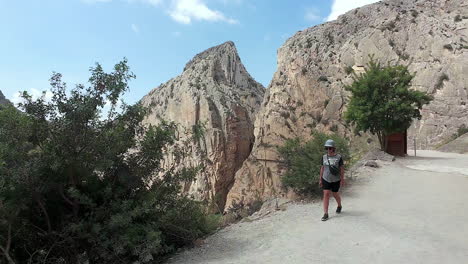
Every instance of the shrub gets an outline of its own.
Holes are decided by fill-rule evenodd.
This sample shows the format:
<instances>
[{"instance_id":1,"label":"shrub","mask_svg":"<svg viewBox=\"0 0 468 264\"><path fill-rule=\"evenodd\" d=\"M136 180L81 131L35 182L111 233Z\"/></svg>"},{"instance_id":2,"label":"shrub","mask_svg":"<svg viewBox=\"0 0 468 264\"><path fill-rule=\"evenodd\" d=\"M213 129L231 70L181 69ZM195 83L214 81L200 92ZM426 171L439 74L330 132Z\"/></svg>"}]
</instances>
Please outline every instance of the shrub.
<instances>
[{"instance_id":1,"label":"shrub","mask_svg":"<svg viewBox=\"0 0 468 264\"><path fill-rule=\"evenodd\" d=\"M318 78L318 81L323 82L327 82L328 80L328 78L326 76L322 75Z\"/></svg>"},{"instance_id":2,"label":"shrub","mask_svg":"<svg viewBox=\"0 0 468 264\"><path fill-rule=\"evenodd\" d=\"M352 66L346 66L345 69L346 74L348 74L348 75L354 72L354 68L353 70Z\"/></svg>"},{"instance_id":3,"label":"shrub","mask_svg":"<svg viewBox=\"0 0 468 264\"><path fill-rule=\"evenodd\" d=\"M401 59L406 61L407 60L410 58L409 54L405 53L401 53L400 57Z\"/></svg>"},{"instance_id":4,"label":"shrub","mask_svg":"<svg viewBox=\"0 0 468 264\"><path fill-rule=\"evenodd\" d=\"M288 112L281 112L280 115L282 117L285 119L289 119L290 115L290 113Z\"/></svg>"},{"instance_id":5,"label":"shrub","mask_svg":"<svg viewBox=\"0 0 468 264\"><path fill-rule=\"evenodd\" d=\"M210 232L211 228L203 206L180 193L182 184L193 179L200 168L188 167L177 170L163 168L162 160L167 151L173 151L174 163L179 163L188 153L176 144L176 124L164 122L157 126L144 127L142 121L148 110L137 104L132 106L124 105L121 113L114 110L119 99L128 88L127 82L134 77L125 61L116 65L112 73L105 73L99 64L91 69L90 86L78 85L71 92L67 91L60 74L53 74L51 81L52 100L48 103L44 98L34 99L24 91L23 96L25 102L19 106L24 112L18 111L12 107L0 111L0 245L2 253L0 262L22 263L147 263L156 260L179 247L191 244L193 240ZM111 106L105 117L101 112L108 101Z\"/></svg>"},{"instance_id":6,"label":"shrub","mask_svg":"<svg viewBox=\"0 0 468 264\"><path fill-rule=\"evenodd\" d=\"M448 75L446 73L442 73L439 77L437 82L435 86L436 89L439 89L443 87L443 83L444 81L448 81L449 79Z\"/></svg>"},{"instance_id":7,"label":"shrub","mask_svg":"<svg viewBox=\"0 0 468 264\"><path fill-rule=\"evenodd\" d=\"M299 194L306 195L318 194L321 192L318 185L322 158L324 153L324 148L323 146L326 140L332 138L337 144L337 152L341 154L346 163L349 157L349 144L345 139L335 134L327 135L323 133L313 132L313 139L306 142L300 138L288 139L283 146L279 147L278 148L282 161L287 170L281 179L283 186L287 188L291 188Z\"/></svg>"},{"instance_id":8,"label":"shrub","mask_svg":"<svg viewBox=\"0 0 468 264\"><path fill-rule=\"evenodd\" d=\"M453 51L453 48L451 44L446 44L442 47L450 51Z\"/></svg>"},{"instance_id":9,"label":"shrub","mask_svg":"<svg viewBox=\"0 0 468 264\"><path fill-rule=\"evenodd\" d=\"M468 133L468 126L467 128L465 124L463 124L458 128L457 132L458 136L459 137L465 134L466 133Z\"/></svg>"},{"instance_id":10,"label":"shrub","mask_svg":"<svg viewBox=\"0 0 468 264\"><path fill-rule=\"evenodd\" d=\"M393 31L396 27L395 21L390 21L386 26L386 27L389 31Z\"/></svg>"},{"instance_id":11,"label":"shrub","mask_svg":"<svg viewBox=\"0 0 468 264\"><path fill-rule=\"evenodd\" d=\"M335 124L333 124L330 128L330 130L334 132L338 132L338 126Z\"/></svg>"}]
</instances>

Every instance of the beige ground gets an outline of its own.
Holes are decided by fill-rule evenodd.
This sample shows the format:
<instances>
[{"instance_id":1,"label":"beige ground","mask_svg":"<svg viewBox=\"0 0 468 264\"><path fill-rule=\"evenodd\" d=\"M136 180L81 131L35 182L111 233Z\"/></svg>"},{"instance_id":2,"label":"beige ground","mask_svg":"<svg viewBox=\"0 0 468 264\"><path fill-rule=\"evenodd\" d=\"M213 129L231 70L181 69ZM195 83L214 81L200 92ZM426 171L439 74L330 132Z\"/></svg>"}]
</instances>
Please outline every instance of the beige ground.
<instances>
[{"instance_id":1,"label":"beige ground","mask_svg":"<svg viewBox=\"0 0 468 264\"><path fill-rule=\"evenodd\" d=\"M455 154L430 151L418 151L418 157L401 158L394 162L360 176L351 186L345 189L342 215L336 215L333 209L328 222L321 222L322 210L320 203L289 205L286 211L278 211L259 220L233 225L208 238L203 246L183 252L168 262L172 264L191 263L321 263L400 263L468 263L468 155ZM336 204L332 201L331 208L335 208Z\"/></svg>"}]
</instances>

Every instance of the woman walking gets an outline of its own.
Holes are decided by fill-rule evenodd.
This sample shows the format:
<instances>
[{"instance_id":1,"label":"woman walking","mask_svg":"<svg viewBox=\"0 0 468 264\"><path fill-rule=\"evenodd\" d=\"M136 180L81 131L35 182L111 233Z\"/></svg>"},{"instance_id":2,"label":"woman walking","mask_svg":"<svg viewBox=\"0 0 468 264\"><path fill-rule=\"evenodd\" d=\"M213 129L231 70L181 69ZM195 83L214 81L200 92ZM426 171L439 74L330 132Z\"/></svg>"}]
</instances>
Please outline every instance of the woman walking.
<instances>
[{"instance_id":1,"label":"woman walking","mask_svg":"<svg viewBox=\"0 0 468 264\"><path fill-rule=\"evenodd\" d=\"M338 205L335 213L341 213L342 208L341 199L339 194L339 190L344 184L344 163L341 155L336 153L336 146L333 140L330 139L326 141L324 146L328 154L323 155L321 164L322 166L320 172L320 186L323 190L323 204L324 214L321 220L325 221L329 219L328 212L330 195L333 195Z\"/></svg>"}]
</instances>

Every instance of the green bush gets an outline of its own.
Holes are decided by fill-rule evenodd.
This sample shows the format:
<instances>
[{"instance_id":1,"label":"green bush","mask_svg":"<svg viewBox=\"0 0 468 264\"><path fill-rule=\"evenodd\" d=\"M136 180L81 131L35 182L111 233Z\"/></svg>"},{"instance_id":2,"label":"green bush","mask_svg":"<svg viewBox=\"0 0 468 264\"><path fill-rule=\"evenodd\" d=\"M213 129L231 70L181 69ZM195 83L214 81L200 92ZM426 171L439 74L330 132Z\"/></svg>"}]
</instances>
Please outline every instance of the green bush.
<instances>
[{"instance_id":1,"label":"green bush","mask_svg":"<svg viewBox=\"0 0 468 264\"><path fill-rule=\"evenodd\" d=\"M458 134L457 137L459 137L467 133L468 133L468 127L464 124L463 124L458 128L457 133Z\"/></svg>"},{"instance_id":2,"label":"green bush","mask_svg":"<svg viewBox=\"0 0 468 264\"><path fill-rule=\"evenodd\" d=\"M345 162L349 159L349 144L345 139L335 134L327 135L323 133L313 132L313 139L304 143L303 139L297 138L286 140L285 144L277 148L288 171L281 178L283 186L291 188L298 193L302 195L319 194L321 191L318 185L320 174L321 162L322 158L325 153L324 144L327 139L334 139L337 145L337 152L342 155Z\"/></svg>"},{"instance_id":3,"label":"green bush","mask_svg":"<svg viewBox=\"0 0 468 264\"><path fill-rule=\"evenodd\" d=\"M323 82L327 82L328 80L328 78L327 77L322 75L322 77L321 75L318 79L318 81Z\"/></svg>"},{"instance_id":4,"label":"green bush","mask_svg":"<svg viewBox=\"0 0 468 264\"><path fill-rule=\"evenodd\" d=\"M354 81L351 85L344 87L353 94L348 104L348 108L344 115L346 122L355 126L355 131L369 132L377 136L382 150L386 149L386 142L385 137L392 133L404 131L410 126L414 118L421 118L420 110L424 104L428 104L433 98L425 93L409 89L414 76L410 73L407 66L400 65L383 67L378 61L375 61L371 55L370 60L366 68L366 72L359 76L355 76Z\"/></svg>"},{"instance_id":5,"label":"green bush","mask_svg":"<svg viewBox=\"0 0 468 264\"><path fill-rule=\"evenodd\" d=\"M453 51L453 48L451 44L446 44L442 47L450 51Z\"/></svg>"},{"instance_id":6,"label":"green bush","mask_svg":"<svg viewBox=\"0 0 468 264\"><path fill-rule=\"evenodd\" d=\"M443 86L444 81L448 81L449 80L449 76L445 73L442 73L439 77L437 82L435 86L436 89L441 89Z\"/></svg>"},{"instance_id":7,"label":"green bush","mask_svg":"<svg viewBox=\"0 0 468 264\"><path fill-rule=\"evenodd\" d=\"M186 154L176 143L176 126L172 123L162 123L157 126L144 127L141 122L148 111L139 104L131 106L124 105L121 112L116 111L116 106L121 96L128 88L127 81L134 78L125 61L116 65L112 73L105 73L99 63L91 70L90 87L78 85L69 92L59 73L51 77L52 100L48 102L44 98L34 99L24 91L23 96L26 102L20 105L22 112L10 107L0 110L0 263L145 263L157 261L163 256L179 247L191 244L195 239L211 232L214 224L207 216L203 206L180 193L182 183L192 180L199 168L189 167L178 170L162 168L162 159L168 150L173 151L175 162L179 164ZM105 115L101 112L108 101L112 107Z\"/></svg>"},{"instance_id":8,"label":"green bush","mask_svg":"<svg viewBox=\"0 0 468 264\"><path fill-rule=\"evenodd\" d=\"M345 69L346 74L348 74L348 75L354 72L354 68L353 70L352 66L347 66L343 69Z\"/></svg>"}]
</instances>

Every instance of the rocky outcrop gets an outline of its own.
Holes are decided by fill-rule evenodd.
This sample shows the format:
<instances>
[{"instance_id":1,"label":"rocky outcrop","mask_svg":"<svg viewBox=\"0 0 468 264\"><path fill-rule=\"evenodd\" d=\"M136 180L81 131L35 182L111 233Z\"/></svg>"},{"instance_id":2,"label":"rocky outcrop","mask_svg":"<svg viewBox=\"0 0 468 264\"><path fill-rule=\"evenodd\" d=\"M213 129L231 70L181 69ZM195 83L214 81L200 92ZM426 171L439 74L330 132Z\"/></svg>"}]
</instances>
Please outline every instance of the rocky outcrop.
<instances>
[{"instance_id":1,"label":"rocky outcrop","mask_svg":"<svg viewBox=\"0 0 468 264\"><path fill-rule=\"evenodd\" d=\"M173 121L178 124L180 132L187 129L194 141L190 144L193 151L190 157L185 160L183 165L203 165L204 170L198 174L195 180L184 187L184 191L192 195L195 199L213 202L214 209L223 210L227 194L232 186L235 173L241 166L250 153L254 143L253 124L265 91L264 87L251 77L241 62L233 42L227 42L221 45L209 49L197 55L187 63L181 75L154 89L141 100L142 104L150 108L151 114L143 121L148 124L158 124L162 120ZM181 134L181 142L190 135Z\"/></svg>"},{"instance_id":2,"label":"rocky outcrop","mask_svg":"<svg viewBox=\"0 0 468 264\"><path fill-rule=\"evenodd\" d=\"M4 105L11 104L11 102L5 98L5 97L1 91L0 92L0 105Z\"/></svg>"},{"instance_id":3,"label":"rocky outcrop","mask_svg":"<svg viewBox=\"0 0 468 264\"><path fill-rule=\"evenodd\" d=\"M468 153L468 133L465 133L465 134L444 145L437 149L439 151L446 152L459 153L461 154Z\"/></svg>"},{"instance_id":4,"label":"rocky outcrop","mask_svg":"<svg viewBox=\"0 0 468 264\"><path fill-rule=\"evenodd\" d=\"M236 175L235 183L228 196L228 208L240 204L247 205L258 199L263 200L273 196L292 196L281 189L280 175L284 172L278 164L278 154L275 147L282 144L286 138L299 136L307 140L312 128L324 131L335 131L347 136L351 134L342 121L342 115L345 110L349 95L344 87L352 82L353 71L358 74L363 71L370 54L384 64L400 64L409 65L409 70L414 73L413 88L434 95L434 101L422 109L422 120L414 122L409 131L409 143L415 138L419 148L428 148L451 136L461 124L468 124L468 113L466 105L468 101L468 3L464 0L387 0L351 11L330 22L298 32L285 43L278 51L278 68L268 89L255 123L255 143L252 153Z\"/></svg>"}]
</instances>

